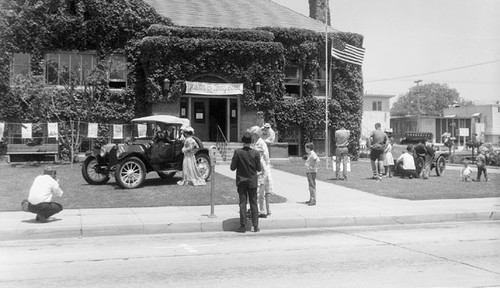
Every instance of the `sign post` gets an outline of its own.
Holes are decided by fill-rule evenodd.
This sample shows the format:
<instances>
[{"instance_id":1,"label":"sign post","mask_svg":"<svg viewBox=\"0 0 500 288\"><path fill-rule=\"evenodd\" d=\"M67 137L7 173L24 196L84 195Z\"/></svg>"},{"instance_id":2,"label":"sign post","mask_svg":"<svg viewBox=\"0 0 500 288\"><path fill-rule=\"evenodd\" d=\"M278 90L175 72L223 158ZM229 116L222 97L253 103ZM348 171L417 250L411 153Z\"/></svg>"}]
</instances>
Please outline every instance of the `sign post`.
<instances>
[{"instance_id":1,"label":"sign post","mask_svg":"<svg viewBox=\"0 0 500 288\"><path fill-rule=\"evenodd\" d=\"M214 196L215 176L215 171L216 157L217 149L214 145L210 147L211 169L211 194L210 192L211 198L210 202L211 204L211 211L209 216L208 214L208 218L217 218L217 217L214 213Z\"/></svg>"}]
</instances>

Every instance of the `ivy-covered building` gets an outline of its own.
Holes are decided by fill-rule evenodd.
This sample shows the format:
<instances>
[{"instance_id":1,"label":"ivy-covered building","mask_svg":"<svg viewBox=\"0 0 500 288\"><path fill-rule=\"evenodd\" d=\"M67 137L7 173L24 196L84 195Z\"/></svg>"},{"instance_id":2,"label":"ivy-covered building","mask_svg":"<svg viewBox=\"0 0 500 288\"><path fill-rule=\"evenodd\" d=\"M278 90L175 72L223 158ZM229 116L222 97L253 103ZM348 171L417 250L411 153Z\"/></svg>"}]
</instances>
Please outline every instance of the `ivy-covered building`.
<instances>
[{"instance_id":1,"label":"ivy-covered building","mask_svg":"<svg viewBox=\"0 0 500 288\"><path fill-rule=\"evenodd\" d=\"M0 75L0 100L4 103L17 103L22 106L26 99L15 95L17 75L39 75L46 86L59 88L58 96L67 99L68 95L80 101L67 102L69 106L80 105L91 111L54 111L50 109L28 113L0 108L0 120L45 121L56 118L113 123L125 122L135 117L153 114L169 114L190 119L198 137L205 141L215 141L218 133L223 134L229 142L237 142L242 131L257 123L257 111L264 111L265 122L270 122L278 133L279 141L293 143L301 148L304 141L315 141L319 152L325 151L325 113L326 69L330 75L329 128L333 132L341 123L353 131L351 152L356 155L361 127L363 84L360 66L333 59L327 69L325 61L325 30L330 44L334 39L361 48L363 39L360 34L340 32L315 20L268 0L183 0L147 1L131 0L113 1L112 8L105 0L73 1L54 0L48 1L32 1L20 6L19 1L5 1L4 7L9 17L0 36L8 42L2 49L2 65L9 65L9 73ZM105 81L90 81L95 70ZM104 139L109 131L99 128ZM335 143L329 140L331 152ZM37 7L35 2L45 2Z\"/></svg>"}]
</instances>

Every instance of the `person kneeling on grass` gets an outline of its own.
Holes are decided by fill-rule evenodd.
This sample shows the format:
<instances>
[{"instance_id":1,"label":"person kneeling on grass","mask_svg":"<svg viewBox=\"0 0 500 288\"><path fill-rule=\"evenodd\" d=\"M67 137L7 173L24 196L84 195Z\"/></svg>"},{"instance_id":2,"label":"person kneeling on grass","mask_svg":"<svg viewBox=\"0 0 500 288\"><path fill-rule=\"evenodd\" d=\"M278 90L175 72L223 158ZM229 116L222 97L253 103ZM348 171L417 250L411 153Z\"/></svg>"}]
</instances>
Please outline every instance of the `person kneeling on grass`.
<instances>
[{"instance_id":1,"label":"person kneeling on grass","mask_svg":"<svg viewBox=\"0 0 500 288\"><path fill-rule=\"evenodd\" d=\"M63 192L59 186L58 180L56 177L56 170L50 168L46 168L43 175L40 175L36 177L31 187L28 198L22 201L21 205L23 211L37 214L36 221L43 223L47 222L49 218L63 210L62 205L52 201L52 196L55 195L62 198Z\"/></svg>"},{"instance_id":2,"label":"person kneeling on grass","mask_svg":"<svg viewBox=\"0 0 500 288\"><path fill-rule=\"evenodd\" d=\"M396 164L396 169L403 179L406 175L407 176L411 179L415 177L416 177L416 170L414 158L412 154L413 149L412 145L408 145L406 149L401 156L397 159Z\"/></svg>"}]
</instances>

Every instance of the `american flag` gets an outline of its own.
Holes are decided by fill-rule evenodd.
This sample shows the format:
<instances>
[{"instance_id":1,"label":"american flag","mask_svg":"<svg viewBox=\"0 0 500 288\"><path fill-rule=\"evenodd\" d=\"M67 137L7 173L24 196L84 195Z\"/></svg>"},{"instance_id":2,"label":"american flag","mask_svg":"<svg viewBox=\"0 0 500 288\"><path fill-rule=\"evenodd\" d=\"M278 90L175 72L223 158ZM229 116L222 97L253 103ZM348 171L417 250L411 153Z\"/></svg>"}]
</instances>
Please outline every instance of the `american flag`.
<instances>
[{"instance_id":1,"label":"american flag","mask_svg":"<svg viewBox=\"0 0 500 288\"><path fill-rule=\"evenodd\" d=\"M338 39L334 39L332 43L332 56L336 58L344 61L350 63L358 65L362 65L365 49L356 47L348 44Z\"/></svg>"}]
</instances>

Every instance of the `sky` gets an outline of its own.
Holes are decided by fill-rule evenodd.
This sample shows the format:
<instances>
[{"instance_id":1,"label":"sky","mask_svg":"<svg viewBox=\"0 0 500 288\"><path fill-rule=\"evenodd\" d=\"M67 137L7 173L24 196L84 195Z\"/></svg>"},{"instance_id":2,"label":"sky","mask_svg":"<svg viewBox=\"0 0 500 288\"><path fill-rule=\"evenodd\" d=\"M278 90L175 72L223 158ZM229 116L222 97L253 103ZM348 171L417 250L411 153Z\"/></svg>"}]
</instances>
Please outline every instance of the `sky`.
<instances>
[{"instance_id":1,"label":"sky","mask_svg":"<svg viewBox=\"0 0 500 288\"><path fill-rule=\"evenodd\" d=\"M421 85L427 83L441 83L457 90L462 98L473 101L476 105L493 104L500 99L500 0L330 0L330 9L332 16L331 25L335 30L358 33L364 36L365 57L362 68L363 72L365 93L372 94L384 94L397 96L407 93L417 80L422 80ZM271 0L305 15L309 15L308 0Z\"/></svg>"}]
</instances>

